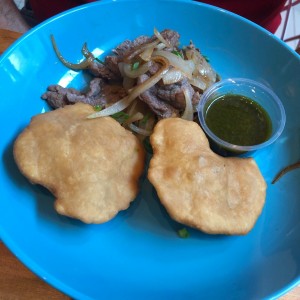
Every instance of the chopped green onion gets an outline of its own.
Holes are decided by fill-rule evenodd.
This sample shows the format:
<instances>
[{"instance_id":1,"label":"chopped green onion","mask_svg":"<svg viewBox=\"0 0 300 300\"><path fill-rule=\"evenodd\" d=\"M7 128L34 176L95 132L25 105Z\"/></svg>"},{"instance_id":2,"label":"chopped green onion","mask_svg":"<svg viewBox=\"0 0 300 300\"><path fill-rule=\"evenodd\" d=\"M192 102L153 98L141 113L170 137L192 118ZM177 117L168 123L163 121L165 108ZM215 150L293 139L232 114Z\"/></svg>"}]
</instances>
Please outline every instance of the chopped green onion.
<instances>
[{"instance_id":1,"label":"chopped green onion","mask_svg":"<svg viewBox=\"0 0 300 300\"><path fill-rule=\"evenodd\" d=\"M145 125L149 119L150 115L148 112L143 118L143 119L140 120L140 124L143 125Z\"/></svg>"},{"instance_id":2,"label":"chopped green onion","mask_svg":"<svg viewBox=\"0 0 300 300\"><path fill-rule=\"evenodd\" d=\"M132 70L137 70L139 67L140 63L137 61L138 62L134 62L132 65Z\"/></svg>"},{"instance_id":3,"label":"chopped green onion","mask_svg":"<svg viewBox=\"0 0 300 300\"><path fill-rule=\"evenodd\" d=\"M210 58L209 60L208 56L204 55L202 55L207 62L210 62Z\"/></svg>"},{"instance_id":4,"label":"chopped green onion","mask_svg":"<svg viewBox=\"0 0 300 300\"><path fill-rule=\"evenodd\" d=\"M178 230L178 232L177 232L180 238L188 238L189 237L189 233L186 228L181 228L183 229Z\"/></svg>"},{"instance_id":5,"label":"chopped green onion","mask_svg":"<svg viewBox=\"0 0 300 300\"><path fill-rule=\"evenodd\" d=\"M102 109L103 108L99 105L95 105L94 108L95 111L101 111Z\"/></svg>"},{"instance_id":6,"label":"chopped green onion","mask_svg":"<svg viewBox=\"0 0 300 300\"><path fill-rule=\"evenodd\" d=\"M173 50L172 53L182 58L183 60L184 58L181 52L176 50Z\"/></svg>"},{"instance_id":7,"label":"chopped green onion","mask_svg":"<svg viewBox=\"0 0 300 300\"><path fill-rule=\"evenodd\" d=\"M126 113L122 111L119 112L112 115L110 116L120 123L124 123L125 121L129 119L130 116Z\"/></svg>"}]
</instances>

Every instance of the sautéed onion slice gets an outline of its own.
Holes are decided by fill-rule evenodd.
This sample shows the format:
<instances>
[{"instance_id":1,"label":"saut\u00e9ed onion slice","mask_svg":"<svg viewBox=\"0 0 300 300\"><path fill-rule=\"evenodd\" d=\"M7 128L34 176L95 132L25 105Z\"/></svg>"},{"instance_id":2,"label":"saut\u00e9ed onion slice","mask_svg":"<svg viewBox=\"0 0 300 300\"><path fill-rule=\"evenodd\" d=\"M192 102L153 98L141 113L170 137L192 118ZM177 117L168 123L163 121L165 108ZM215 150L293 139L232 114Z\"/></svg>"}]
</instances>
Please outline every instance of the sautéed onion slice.
<instances>
[{"instance_id":1,"label":"saut\u00e9ed onion slice","mask_svg":"<svg viewBox=\"0 0 300 300\"><path fill-rule=\"evenodd\" d=\"M157 56L156 56L152 58L153 61L161 63L163 65L157 73L151 77L141 84L132 89L129 95L120 100L112 105L98 112L92 114L87 117L87 118L91 119L99 117L110 116L108 115L114 114L123 110L129 106L135 98L153 86L160 80L161 80L164 75L168 70L169 66L169 64L168 60L163 57Z\"/></svg>"},{"instance_id":2,"label":"saut\u00e9ed onion slice","mask_svg":"<svg viewBox=\"0 0 300 300\"><path fill-rule=\"evenodd\" d=\"M185 99L186 105L184 112L181 118L186 120L191 121L193 120L193 111L192 98L190 93L188 89L185 88L183 92L184 92Z\"/></svg>"},{"instance_id":3,"label":"saut\u00e9ed onion slice","mask_svg":"<svg viewBox=\"0 0 300 300\"><path fill-rule=\"evenodd\" d=\"M80 70L88 68L89 66L94 60L95 59L93 55L89 55L86 59L79 63L78 64L72 63L66 60L62 55L58 48L55 40L53 35L50 36L53 47L54 50L58 58L62 63L64 65L69 68L73 70Z\"/></svg>"}]
</instances>

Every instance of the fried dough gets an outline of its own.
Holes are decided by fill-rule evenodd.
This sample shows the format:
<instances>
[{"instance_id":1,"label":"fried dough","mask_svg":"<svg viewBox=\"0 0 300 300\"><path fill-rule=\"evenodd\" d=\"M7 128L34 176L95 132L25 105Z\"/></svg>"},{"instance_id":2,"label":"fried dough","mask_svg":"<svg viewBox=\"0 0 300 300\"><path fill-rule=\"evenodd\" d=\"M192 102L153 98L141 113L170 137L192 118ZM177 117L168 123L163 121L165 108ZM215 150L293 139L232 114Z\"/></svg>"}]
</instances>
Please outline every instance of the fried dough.
<instances>
[{"instance_id":1,"label":"fried dough","mask_svg":"<svg viewBox=\"0 0 300 300\"><path fill-rule=\"evenodd\" d=\"M178 118L162 119L158 122L150 139L154 153L148 171L148 178L155 188L162 204L173 219L181 223L211 234L246 234L252 229L264 206L266 193L266 183L253 158L224 158L211 151L207 138L199 125L194 122L186 121Z\"/></svg>"},{"instance_id":2,"label":"fried dough","mask_svg":"<svg viewBox=\"0 0 300 300\"><path fill-rule=\"evenodd\" d=\"M102 223L111 219L121 210L125 210L135 198L138 192L138 180L143 170L145 154L143 147L136 137L112 118L106 117L89 120L85 118L95 111L91 105L79 103L33 117L28 127L19 135L14 145L14 154L15 160L20 170L32 183L43 185L53 193L56 198L55 208L60 214L79 219L86 223Z\"/></svg>"}]
</instances>

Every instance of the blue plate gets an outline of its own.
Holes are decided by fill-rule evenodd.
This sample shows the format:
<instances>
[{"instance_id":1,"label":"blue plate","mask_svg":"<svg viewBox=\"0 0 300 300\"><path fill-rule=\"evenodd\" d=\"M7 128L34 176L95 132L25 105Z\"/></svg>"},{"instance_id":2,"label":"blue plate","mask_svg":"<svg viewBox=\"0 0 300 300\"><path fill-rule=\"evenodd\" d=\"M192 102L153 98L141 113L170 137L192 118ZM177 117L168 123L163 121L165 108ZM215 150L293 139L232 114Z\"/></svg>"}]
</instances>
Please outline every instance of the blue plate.
<instances>
[{"instance_id":1,"label":"blue plate","mask_svg":"<svg viewBox=\"0 0 300 300\"><path fill-rule=\"evenodd\" d=\"M300 57L271 34L252 23L223 10L190 1L133 1L118 0L97 2L68 11L49 20L33 29L20 39L0 57L0 147L2 162L0 168L0 236L13 253L27 266L47 282L75 299L260 299L280 296L300 281L300 169L292 171L275 184L271 184L272 179L281 168L300 159L299 115L300 109ZM246 236L212 236L189 228L190 236L187 240L179 238L176 232L181 226L170 219L160 204L154 189L143 175L141 185L141 191L136 201L126 211L119 213L115 219L102 225L88 225L56 214L53 207L53 196L43 188L31 185L19 172L13 160L12 148L15 138L29 122L31 117L48 109L40 96L49 84L58 83L79 88L84 86L87 79L79 72L70 71L59 62L54 53L50 41L50 34L54 34L61 51L68 60L77 61L82 58L80 50L84 41L102 57L121 41L143 34L152 35L154 26L160 30L167 28L177 30L181 35L181 45L186 45L191 40L210 58L210 62L222 77L247 77L261 82L272 88L282 100L287 114L287 122L284 132L276 142L262 151L256 152L254 156L268 184L266 205L253 230Z\"/></svg>"}]
</instances>

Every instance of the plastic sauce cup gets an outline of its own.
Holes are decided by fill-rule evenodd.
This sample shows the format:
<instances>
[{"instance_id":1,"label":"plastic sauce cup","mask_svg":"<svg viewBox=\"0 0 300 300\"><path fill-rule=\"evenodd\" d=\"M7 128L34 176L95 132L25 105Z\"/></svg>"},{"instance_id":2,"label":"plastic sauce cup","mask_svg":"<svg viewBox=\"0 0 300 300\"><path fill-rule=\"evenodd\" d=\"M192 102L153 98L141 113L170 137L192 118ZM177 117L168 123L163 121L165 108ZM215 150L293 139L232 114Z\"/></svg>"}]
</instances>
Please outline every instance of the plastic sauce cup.
<instances>
[{"instance_id":1,"label":"plastic sauce cup","mask_svg":"<svg viewBox=\"0 0 300 300\"><path fill-rule=\"evenodd\" d=\"M209 87L202 96L197 107L198 115L201 127L209 138L212 149L218 153L225 156L235 154L240 154L261 149L273 143L281 134L284 128L286 120L285 110L279 98L271 89L260 83L249 79L239 78L229 78L231 79L222 80ZM248 98L255 102L264 109L270 119L272 128L268 139L261 143L253 145L248 145L246 146L233 144L218 137L207 125L206 120L206 116L210 106L221 97L229 94L243 96L240 98Z\"/></svg>"}]
</instances>

